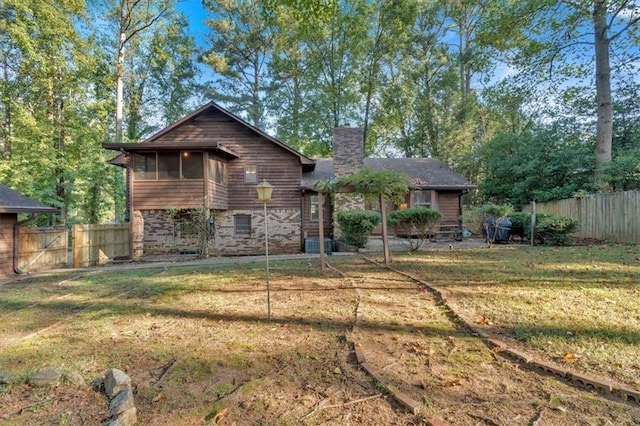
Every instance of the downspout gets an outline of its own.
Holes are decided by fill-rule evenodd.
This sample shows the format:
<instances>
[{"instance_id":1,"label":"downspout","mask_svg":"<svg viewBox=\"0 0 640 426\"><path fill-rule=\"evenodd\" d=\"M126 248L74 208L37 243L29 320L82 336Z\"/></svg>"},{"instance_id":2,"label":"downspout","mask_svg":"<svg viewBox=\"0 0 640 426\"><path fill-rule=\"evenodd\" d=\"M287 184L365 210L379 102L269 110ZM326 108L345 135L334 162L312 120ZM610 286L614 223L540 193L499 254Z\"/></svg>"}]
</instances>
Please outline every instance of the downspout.
<instances>
[{"instance_id":1,"label":"downspout","mask_svg":"<svg viewBox=\"0 0 640 426\"><path fill-rule=\"evenodd\" d=\"M19 275L24 273L19 267L18 263L19 257L19 226L34 219L37 213L31 212L29 217L21 221L17 221L14 225L13 251L13 269L15 273Z\"/></svg>"},{"instance_id":2,"label":"downspout","mask_svg":"<svg viewBox=\"0 0 640 426\"><path fill-rule=\"evenodd\" d=\"M305 249L305 237L304 233L305 223L304 219L305 215L304 205L305 197L305 189L303 188L301 189L300 206L300 219L301 217L300 226L300 247L303 253L304 253Z\"/></svg>"}]
</instances>

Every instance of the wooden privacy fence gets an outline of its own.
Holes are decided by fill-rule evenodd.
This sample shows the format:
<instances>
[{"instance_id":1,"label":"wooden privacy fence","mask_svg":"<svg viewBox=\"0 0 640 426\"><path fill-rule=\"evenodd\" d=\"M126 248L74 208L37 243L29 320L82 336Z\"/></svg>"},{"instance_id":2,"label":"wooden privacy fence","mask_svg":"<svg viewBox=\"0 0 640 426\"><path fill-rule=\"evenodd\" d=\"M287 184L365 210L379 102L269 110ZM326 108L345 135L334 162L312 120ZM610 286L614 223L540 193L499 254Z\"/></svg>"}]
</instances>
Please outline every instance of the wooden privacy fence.
<instances>
[{"instance_id":1,"label":"wooden privacy fence","mask_svg":"<svg viewBox=\"0 0 640 426\"><path fill-rule=\"evenodd\" d=\"M72 262L73 268L86 267L102 264L119 257L129 257L130 252L129 235L129 224L117 224L113 225L73 225L72 232L73 241L72 245L73 249Z\"/></svg>"},{"instance_id":2,"label":"wooden privacy fence","mask_svg":"<svg viewBox=\"0 0 640 426\"><path fill-rule=\"evenodd\" d=\"M578 198L567 199L543 203L536 203L536 212L549 213L574 219L579 222L579 230L574 235L579 237L594 238L620 243L627 243L640 244L640 191L628 191L624 192L590 195ZM527 205L524 210L531 211L531 205Z\"/></svg>"},{"instance_id":3,"label":"wooden privacy fence","mask_svg":"<svg viewBox=\"0 0 640 426\"><path fill-rule=\"evenodd\" d=\"M19 235L18 240L18 267L21 272L26 273L52 268L62 268L67 266L67 262L68 232L65 226L60 227L19 227L18 230Z\"/></svg>"}]
</instances>

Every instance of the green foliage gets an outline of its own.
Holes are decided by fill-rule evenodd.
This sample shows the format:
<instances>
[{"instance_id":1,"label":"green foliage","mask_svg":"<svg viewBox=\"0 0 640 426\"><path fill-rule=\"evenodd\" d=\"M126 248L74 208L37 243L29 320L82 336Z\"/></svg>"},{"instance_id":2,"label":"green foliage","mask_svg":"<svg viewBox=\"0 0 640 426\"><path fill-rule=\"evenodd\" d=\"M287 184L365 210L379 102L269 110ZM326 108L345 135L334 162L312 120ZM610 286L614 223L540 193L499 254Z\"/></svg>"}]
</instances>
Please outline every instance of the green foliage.
<instances>
[{"instance_id":1,"label":"green foliage","mask_svg":"<svg viewBox=\"0 0 640 426\"><path fill-rule=\"evenodd\" d=\"M545 213L537 213L536 216L535 233L535 237L537 241L545 245L558 246L568 245L569 241L569 234L576 231L578 228L578 222L572 219ZM530 239L530 230L528 234Z\"/></svg>"},{"instance_id":2,"label":"green foliage","mask_svg":"<svg viewBox=\"0 0 640 426\"><path fill-rule=\"evenodd\" d=\"M623 191L640 189L640 149L629 151L621 155L616 156L613 160L606 165L603 171L605 180L607 180L615 191Z\"/></svg>"},{"instance_id":3,"label":"green foliage","mask_svg":"<svg viewBox=\"0 0 640 426\"><path fill-rule=\"evenodd\" d=\"M511 228L511 237L517 236L522 240L530 238L530 220L531 214L527 212L515 212L507 214L512 223Z\"/></svg>"},{"instance_id":4,"label":"green foliage","mask_svg":"<svg viewBox=\"0 0 640 426\"><path fill-rule=\"evenodd\" d=\"M553 246L562 246L569 244L569 235L578 229L578 222L572 219L545 213L536 213L535 239L537 243ZM527 212L515 212L508 215L512 223L511 233L512 237L517 236L523 239L531 240L531 213Z\"/></svg>"},{"instance_id":5,"label":"green foliage","mask_svg":"<svg viewBox=\"0 0 640 426\"><path fill-rule=\"evenodd\" d=\"M483 228L485 220L490 216L497 218L508 215L513 211L513 207L510 205L499 205L491 203L487 203L483 205L469 210L464 210L462 219L464 227L473 234L478 235L478 236L483 234Z\"/></svg>"},{"instance_id":6,"label":"green foliage","mask_svg":"<svg viewBox=\"0 0 640 426\"><path fill-rule=\"evenodd\" d=\"M367 195L381 195L388 201L399 204L404 201L406 195L409 191L408 184L408 177L404 174L400 172L387 170L381 171L376 171L365 167L355 174L342 177L336 180L331 183L333 190L337 190L342 187L352 187L356 193Z\"/></svg>"},{"instance_id":7,"label":"green foliage","mask_svg":"<svg viewBox=\"0 0 640 426\"><path fill-rule=\"evenodd\" d=\"M392 211L388 216L388 224L395 227L398 234L398 228L402 229L405 234L409 237L409 246L411 251L417 250L429 236L435 225L442 216L440 212L429 208L421 207L416 207ZM412 240L415 236L415 241Z\"/></svg>"},{"instance_id":8,"label":"green foliage","mask_svg":"<svg viewBox=\"0 0 640 426\"><path fill-rule=\"evenodd\" d=\"M369 236L373 230L380 222L380 213L373 211L343 211L338 213L336 219L344 236L345 242L357 248L363 248L367 244Z\"/></svg>"},{"instance_id":9,"label":"green foliage","mask_svg":"<svg viewBox=\"0 0 640 426\"><path fill-rule=\"evenodd\" d=\"M482 154L486 167L486 178L480 185L480 190L485 199L493 200L500 203L507 203L517 206L522 206L533 200L541 202L571 197L578 191L592 189L592 171L594 162L591 145L580 139L580 135L567 133L560 125L547 128L536 128L519 135L511 134L501 134L496 136L483 147Z\"/></svg>"}]
</instances>

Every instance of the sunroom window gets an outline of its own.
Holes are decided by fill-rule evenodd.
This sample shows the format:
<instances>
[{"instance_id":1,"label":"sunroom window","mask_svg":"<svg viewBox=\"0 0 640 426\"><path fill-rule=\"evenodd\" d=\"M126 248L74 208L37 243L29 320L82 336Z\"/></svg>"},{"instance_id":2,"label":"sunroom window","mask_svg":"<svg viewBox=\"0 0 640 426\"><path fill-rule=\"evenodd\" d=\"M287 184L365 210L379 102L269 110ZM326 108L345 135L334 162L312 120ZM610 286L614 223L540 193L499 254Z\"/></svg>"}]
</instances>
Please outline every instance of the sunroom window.
<instances>
[{"instance_id":1,"label":"sunroom window","mask_svg":"<svg viewBox=\"0 0 640 426\"><path fill-rule=\"evenodd\" d=\"M135 179L140 180L190 179L203 179L203 152L183 151L168 153L163 152L141 153L133 154L133 167Z\"/></svg>"}]
</instances>

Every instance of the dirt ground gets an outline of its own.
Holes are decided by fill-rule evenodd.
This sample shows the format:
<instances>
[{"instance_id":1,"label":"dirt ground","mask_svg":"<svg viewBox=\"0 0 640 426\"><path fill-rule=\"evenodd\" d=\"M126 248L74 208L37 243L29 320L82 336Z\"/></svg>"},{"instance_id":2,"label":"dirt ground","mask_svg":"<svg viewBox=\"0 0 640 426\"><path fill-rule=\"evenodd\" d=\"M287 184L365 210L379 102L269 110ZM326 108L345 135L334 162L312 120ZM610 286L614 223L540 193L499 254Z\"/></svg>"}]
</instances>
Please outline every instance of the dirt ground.
<instances>
[{"instance_id":1,"label":"dirt ground","mask_svg":"<svg viewBox=\"0 0 640 426\"><path fill-rule=\"evenodd\" d=\"M432 295L408 279L354 256L335 256L330 259L332 269L320 274L314 259L274 266L271 275L271 321L265 315L263 264L236 266L237 271L206 263L183 270L163 267L131 284L133 291L124 296L96 295L100 303L81 310L66 304L63 318L38 334L7 322L38 315L38 307L29 305L0 313L2 338L12 342L0 351L0 368L21 376L47 365L81 372L88 384L110 367L122 368L132 379L140 425L420 425L438 420L451 425L640 425L640 406L576 388L551 376L530 371L494 352L489 345L454 321ZM36 388L22 382L0 388L0 425L98 425L108 417L107 398L91 387L66 384L48 388ZM394 399L388 388L394 387L421 405L417 413L412 413ZM364 371L354 355L357 348L384 379L379 382ZM12 286L31 285L28 281L2 287L2 292L10 291ZM60 307L48 302L49 310Z\"/></svg>"}]
</instances>

